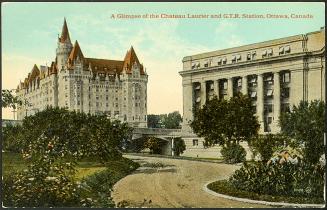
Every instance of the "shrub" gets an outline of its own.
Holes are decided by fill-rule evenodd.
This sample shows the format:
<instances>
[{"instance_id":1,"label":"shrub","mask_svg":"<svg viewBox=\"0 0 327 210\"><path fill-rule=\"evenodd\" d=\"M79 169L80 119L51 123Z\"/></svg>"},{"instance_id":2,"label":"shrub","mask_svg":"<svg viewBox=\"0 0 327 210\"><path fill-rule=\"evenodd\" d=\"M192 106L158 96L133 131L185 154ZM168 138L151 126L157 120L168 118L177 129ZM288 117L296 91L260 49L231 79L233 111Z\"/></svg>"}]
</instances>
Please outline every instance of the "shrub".
<instances>
[{"instance_id":1,"label":"shrub","mask_svg":"<svg viewBox=\"0 0 327 210\"><path fill-rule=\"evenodd\" d=\"M229 181L235 188L260 194L279 195L300 196L319 197L323 197L324 177L324 166L318 165L312 165L303 163L299 164L293 164L286 162L282 164L274 164L268 165L261 162L256 162L252 164L245 164L230 177Z\"/></svg>"},{"instance_id":2,"label":"shrub","mask_svg":"<svg viewBox=\"0 0 327 210\"><path fill-rule=\"evenodd\" d=\"M118 161L111 161L106 163L107 168L103 171L98 172L86 178L82 182L84 187L87 191L85 197L91 197L93 202L92 205L96 207L115 207L113 200L112 202L111 194L113 185L119 180L129 174L141 165L125 158Z\"/></svg>"},{"instance_id":3,"label":"shrub","mask_svg":"<svg viewBox=\"0 0 327 210\"><path fill-rule=\"evenodd\" d=\"M186 146L184 140L182 138L178 137L179 138L174 138L174 145L173 149L175 153L175 155L179 156L181 154L186 150Z\"/></svg>"},{"instance_id":4,"label":"shrub","mask_svg":"<svg viewBox=\"0 0 327 210\"><path fill-rule=\"evenodd\" d=\"M303 155L304 161L314 164L318 163L320 157L324 152L326 148L324 145L325 119L325 102L316 100L311 102L301 101L298 106L293 106L291 113L282 113L280 120L281 131L285 134L296 140L297 144L303 146Z\"/></svg>"},{"instance_id":5,"label":"shrub","mask_svg":"<svg viewBox=\"0 0 327 210\"><path fill-rule=\"evenodd\" d=\"M249 144L253 151L254 155L259 154L260 154L261 159L263 162L267 162L272 156L276 148L284 145L284 141L285 143L287 141L286 137L285 137L281 135L268 134L266 135L261 135L256 138L251 139L251 141L249 141Z\"/></svg>"},{"instance_id":6,"label":"shrub","mask_svg":"<svg viewBox=\"0 0 327 210\"><path fill-rule=\"evenodd\" d=\"M244 162L246 159L246 152L244 148L241 145L234 143L223 147L221 151L221 153L223 157L225 162L230 164Z\"/></svg>"}]
</instances>

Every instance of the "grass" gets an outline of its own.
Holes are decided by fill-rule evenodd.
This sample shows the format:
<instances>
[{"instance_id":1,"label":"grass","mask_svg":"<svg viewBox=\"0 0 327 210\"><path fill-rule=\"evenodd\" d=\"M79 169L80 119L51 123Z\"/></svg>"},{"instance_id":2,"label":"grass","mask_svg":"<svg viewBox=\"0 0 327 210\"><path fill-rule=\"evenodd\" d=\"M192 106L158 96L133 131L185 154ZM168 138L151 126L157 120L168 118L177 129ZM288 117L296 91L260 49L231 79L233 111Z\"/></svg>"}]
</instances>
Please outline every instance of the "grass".
<instances>
[{"instance_id":1,"label":"grass","mask_svg":"<svg viewBox=\"0 0 327 210\"><path fill-rule=\"evenodd\" d=\"M13 173L18 172L22 170L27 169L27 165L24 160L21 154L17 153L4 152L3 154L2 152L2 170L3 176L8 176L12 174ZM75 175L76 180L79 181L86 177L91 175L97 172L103 171L106 167L105 165L95 161L95 160L84 159L84 160L79 161L78 160L76 169L77 171Z\"/></svg>"},{"instance_id":2,"label":"grass","mask_svg":"<svg viewBox=\"0 0 327 210\"><path fill-rule=\"evenodd\" d=\"M265 201L274 202L285 202L289 203L308 204L324 204L324 200L323 197L319 198L301 197L282 196L278 195L264 195L246 191L238 189L233 186L226 180L220 180L209 184L208 187L209 189L214 191L218 193L225 194L231 196L243 198L248 198L248 199Z\"/></svg>"}]
</instances>

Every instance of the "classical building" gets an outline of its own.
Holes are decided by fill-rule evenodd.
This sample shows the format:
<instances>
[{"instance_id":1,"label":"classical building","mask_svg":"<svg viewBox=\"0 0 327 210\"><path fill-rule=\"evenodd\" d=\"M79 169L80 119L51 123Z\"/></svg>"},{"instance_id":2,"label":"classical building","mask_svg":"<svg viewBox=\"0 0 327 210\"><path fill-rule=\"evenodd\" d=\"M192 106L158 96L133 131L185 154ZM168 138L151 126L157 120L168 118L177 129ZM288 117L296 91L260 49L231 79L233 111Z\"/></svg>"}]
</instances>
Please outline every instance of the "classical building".
<instances>
[{"instance_id":1,"label":"classical building","mask_svg":"<svg viewBox=\"0 0 327 210\"><path fill-rule=\"evenodd\" d=\"M217 156L217 147L213 148L204 149L201 138L197 137L192 131L188 123L193 120L193 115L192 111L193 107L200 107L215 94L221 99L227 99L239 92L248 95L251 99L260 123L260 133L275 133L279 132L278 120L281 112L287 112L291 110L293 105L298 105L300 101L325 100L325 26L319 31L263 42L227 49L210 52L189 56L183 58L183 70L179 72L182 77L183 91L183 126L184 138L187 148L185 155L190 156L209 156L213 155Z\"/></svg>"},{"instance_id":2,"label":"classical building","mask_svg":"<svg viewBox=\"0 0 327 210\"><path fill-rule=\"evenodd\" d=\"M148 76L143 65L139 61L137 56L132 46L127 52L124 60L113 60L85 57L77 41L72 46L66 20L64 20L61 36L58 39L55 59L50 66L39 66L35 65L24 81L19 84L17 88L16 94L24 100L26 99L28 103L18 108L17 113L17 119L20 120L27 116L44 109L48 106L57 107L66 107L71 110L99 115L107 115L108 117L118 119L135 127L147 127L147 86Z\"/></svg>"}]
</instances>

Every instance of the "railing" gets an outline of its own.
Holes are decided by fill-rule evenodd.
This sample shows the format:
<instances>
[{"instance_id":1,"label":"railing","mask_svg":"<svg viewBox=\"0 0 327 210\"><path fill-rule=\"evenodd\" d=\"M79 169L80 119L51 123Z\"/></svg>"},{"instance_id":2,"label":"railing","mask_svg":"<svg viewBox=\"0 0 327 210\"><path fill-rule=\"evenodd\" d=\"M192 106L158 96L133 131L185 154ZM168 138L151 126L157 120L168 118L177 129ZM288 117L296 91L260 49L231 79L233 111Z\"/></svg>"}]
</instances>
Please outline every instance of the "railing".
<instances>
[{"instance_id":1,"label":"railing","mask_svg":"<svg viewBox=\"0 0 327 210\"><path fill-rule=\"evenodd\" d=\"M171 135L173 133L180 133L181 131L181 129L170 129L154 128L134 128L133 133L147 134L162 135Z\"/></svg>"}]
</instances>

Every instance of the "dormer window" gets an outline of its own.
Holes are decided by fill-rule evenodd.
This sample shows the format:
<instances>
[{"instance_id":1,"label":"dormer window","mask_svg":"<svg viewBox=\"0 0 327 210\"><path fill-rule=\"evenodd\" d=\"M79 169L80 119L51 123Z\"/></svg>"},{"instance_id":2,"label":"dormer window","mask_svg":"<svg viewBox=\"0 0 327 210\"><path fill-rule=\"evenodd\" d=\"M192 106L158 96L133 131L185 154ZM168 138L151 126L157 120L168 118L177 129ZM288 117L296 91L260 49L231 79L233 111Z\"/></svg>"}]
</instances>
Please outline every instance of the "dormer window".
<instances>
[{"instance_id":1,"label":"dormer window","mask_svg":"<svg viewBox=\"0 0 327 210\"><path fill-rule=\"evenodd\" d=\"M222 61L224 63L222 64L227 64L227 58L225 56Z\"/></svg>"},{"instance_id":2,"label":"dormer window","mask_svg":"<svg viewBox=\"0 0 327 210\"><path fill-rule=\"evenodd\" d=\"M232 58L232 63L236 63L236 55L233 55Z\"/></svg>"},{"instance_id":3,"label":"dormer window","mask_svg":"<svg viewBox=\"0 0 327 210\"><path fill-rule=\"evenodd\" d=\"M222 65L222 58L219 58L218 61L218 65Z\"/></svg>"},{"instance_id":4,"label":"dormer window","mask_svg":"<svg viewBox=\"0 0 327 210\"><path fill-rule=\"evenodd\" d=\"M266 57L267 55L267 50L264 50L262 53L262 58Z\"/></svg>"},{"instance_id":5,"label":"dormer window","mask_svg":"<svg viewBox=\"0 0 327 210\"><path fill-rule=\"evenodd\" d=\"M204 67L208 67L209 66L209 62L207 61L205 61L204 66Z\"/></svg>"},{"instance_id":6,"label":"dormer window","mask_svg":"<svg viewBox=\"0 0 327 210\"><path fill-rule=\"evenodd\" d=\"M252 56L251 57L251 53L247 53L247 61L251 60Z\"/></svg>"}]
</instances>

